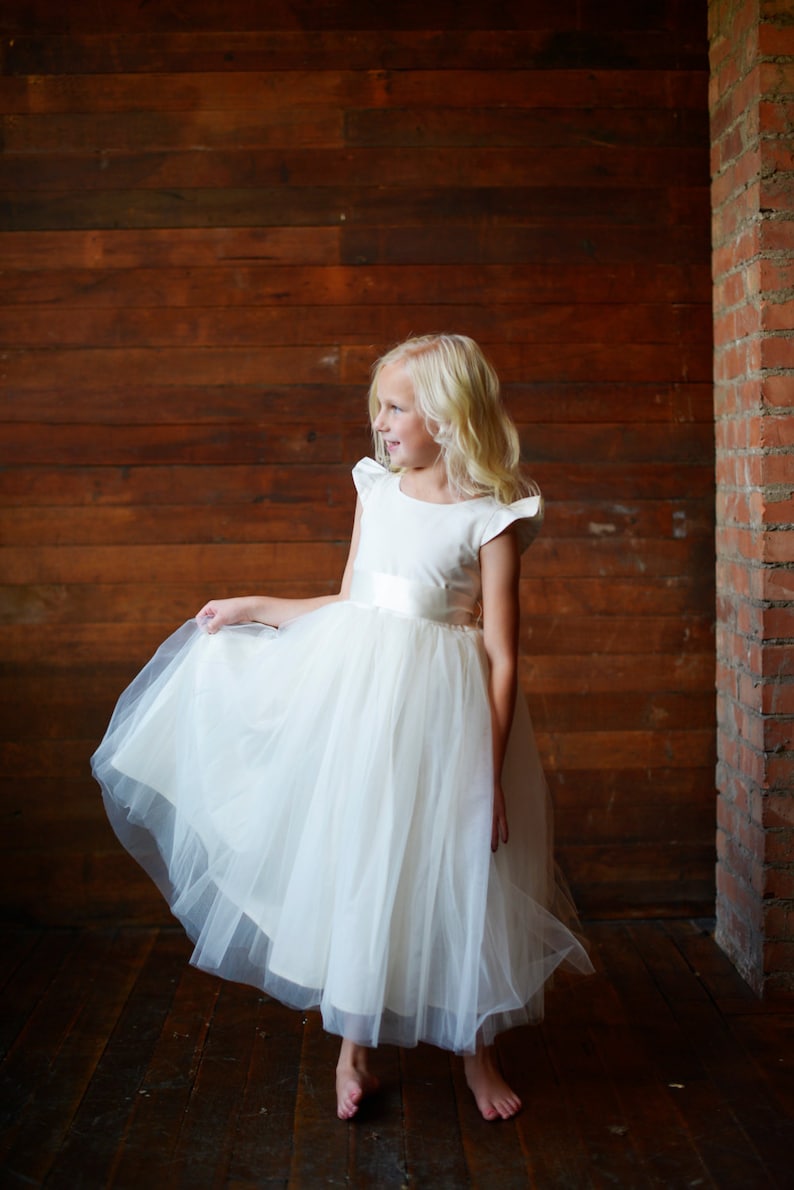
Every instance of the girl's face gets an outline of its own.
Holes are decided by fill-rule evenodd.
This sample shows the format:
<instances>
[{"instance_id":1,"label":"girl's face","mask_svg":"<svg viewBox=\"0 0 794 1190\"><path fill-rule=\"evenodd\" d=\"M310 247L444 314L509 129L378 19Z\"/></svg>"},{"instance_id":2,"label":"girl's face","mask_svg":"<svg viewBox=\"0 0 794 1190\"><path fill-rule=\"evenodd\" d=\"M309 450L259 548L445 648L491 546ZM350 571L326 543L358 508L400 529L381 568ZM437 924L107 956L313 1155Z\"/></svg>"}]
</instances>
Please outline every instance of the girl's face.
<instances>
[{"instance_id":1,"label":"girl's face","mask_svg":"<svg viewBox=\"0 0 794 1190\"><path fill-rule=\"evenodd\" d=\"M422 468L431 466L439 459L440 449L428 429L423 417L416 407L413 383L405 370L398 362L384 367L378 375L377 388L379 411L373 422L373 429L380 435L389 454L392 465L401 468Z\"/></svg>"}]
</instances>

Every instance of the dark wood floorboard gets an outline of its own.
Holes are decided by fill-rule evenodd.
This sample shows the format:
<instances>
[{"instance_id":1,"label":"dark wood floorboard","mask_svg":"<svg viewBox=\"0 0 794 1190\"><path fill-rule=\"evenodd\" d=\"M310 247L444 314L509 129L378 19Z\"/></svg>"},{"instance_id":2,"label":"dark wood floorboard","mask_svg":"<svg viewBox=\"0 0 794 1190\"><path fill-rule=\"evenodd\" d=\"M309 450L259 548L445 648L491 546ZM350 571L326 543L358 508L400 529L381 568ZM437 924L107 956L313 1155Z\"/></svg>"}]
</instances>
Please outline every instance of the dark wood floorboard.
<instances>
[{"instance_id":1,"label":"dark wood floorboard","mask_svg":"<svg viewBox=\"0 0 794 1190\"><path fill-rule=\"evenodd\" d=\"M504 1190L695 1189L788 1190L794 1166L794 1001L758 1001L716 946L707 921L592 922L588 929L598 973L588 980L560 980L549 995L545 1023L499 1038L501 1064L525 1100L523 1112L510 1123L485 1124L468 1094L459 1059L427 1046L404 1052L385 1046L374 1058L382 1087L350 1125L335 1118L333 1074L338 1042L324 1033L315 1014L293 1013L251 988L223 983L188 966L189 945L178 930L75 931L4 928L0 964L0 1138L1 1186L70 1190L245 1190L331 1186Z\"/></svg>"}]
</instances>

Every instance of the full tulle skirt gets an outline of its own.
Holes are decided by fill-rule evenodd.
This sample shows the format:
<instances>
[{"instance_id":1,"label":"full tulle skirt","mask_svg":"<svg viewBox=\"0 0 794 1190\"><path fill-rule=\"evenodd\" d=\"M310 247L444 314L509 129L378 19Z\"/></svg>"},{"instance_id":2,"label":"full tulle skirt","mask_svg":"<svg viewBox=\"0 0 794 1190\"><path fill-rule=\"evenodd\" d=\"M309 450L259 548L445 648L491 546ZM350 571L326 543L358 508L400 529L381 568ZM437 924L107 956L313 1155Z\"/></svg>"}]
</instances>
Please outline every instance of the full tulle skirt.
<instances>
[{"instance_id":1,"label":"full tulle skirt","mask_svg":"<svg viewBox=\"0 0 794 1190\"><path fill-rule=\"evenodd\" d=\"M254 624L205 633L190 621L169 638L121 698L93 762L111 824L121 842L152 877L194 944L192 963L206 971L261 988L289 1006L320 1009L326 1029L362 1044L430 1042L457 1052L472 1052L479 1038L488 1044L499 1031L542 1017L544 985L557 967L592 970L572 915L560 894L551 857L547 791L524 701L519 698L504 770L511 841L491 853L492 769L486 658L480 629L445 625L350 602L335 602L275 630Z\"/></svg>"}]
</instances>

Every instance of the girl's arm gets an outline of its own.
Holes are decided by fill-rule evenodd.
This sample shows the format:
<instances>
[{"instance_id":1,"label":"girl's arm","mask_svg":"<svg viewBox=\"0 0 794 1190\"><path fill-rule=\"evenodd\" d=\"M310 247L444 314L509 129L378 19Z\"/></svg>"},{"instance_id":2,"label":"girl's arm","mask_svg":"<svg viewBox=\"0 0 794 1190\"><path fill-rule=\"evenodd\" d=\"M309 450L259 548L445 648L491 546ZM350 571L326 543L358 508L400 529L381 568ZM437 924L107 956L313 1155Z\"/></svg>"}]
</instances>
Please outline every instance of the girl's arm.
<instances>
[{"instance_id":1,"label":"girl's arm","mask_svg":"<svg viewBox=\"0 0 794 1190\"><path fill-rule=\"evenodd\" d=\"M508 823L501 776L516 700L519 627L519 593L520 555L517 541L512 531L508 530L485 544L480 551L482 592L484 644L489 664L489 690L492 724L494 786L494 803L491 846L495 852L500 841L506 843L508 839Z\"/></svg>"},{"instance_id":2,"label":"girl's arm","mask_svg":"<svg viewBox=\"0 0 794 1190\"><path fill-rule=\"evenodd\" d=\"M358 500L348 557L340 589L337 594L303 599L292 599L255 595L219 600L211 600L196 614L196 620L202 623L208 633L214 633L227 624L260 623L278 627L287 621L331 603L348 599L353 568L360 535L361 504Z\"/></svg>"}]
</instances>

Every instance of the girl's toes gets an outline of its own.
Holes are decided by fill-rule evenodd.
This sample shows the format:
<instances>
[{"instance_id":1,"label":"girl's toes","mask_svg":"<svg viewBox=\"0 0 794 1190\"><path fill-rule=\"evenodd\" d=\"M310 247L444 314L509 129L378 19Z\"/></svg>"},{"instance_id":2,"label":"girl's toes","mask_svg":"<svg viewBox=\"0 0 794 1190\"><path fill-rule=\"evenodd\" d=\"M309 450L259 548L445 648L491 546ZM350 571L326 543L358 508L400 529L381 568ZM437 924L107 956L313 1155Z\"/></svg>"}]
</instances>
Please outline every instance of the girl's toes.
<instances>
[{"instance_id":1,"label":"girl's toes","mask_svg":"<svg viewBox=\"0 0 794 1190\"><path fill-rule=\"evenodd\" d=\"M352 1075L337 1075L337 1114L340 1119L347 1120L351 1119L356 1115L364 1097L378 1089L379 1083L377 1078L365 1072L356 1072Z\"/></svg>"},{"instance_id":2,"label":"girl's toes","mask_svg":"<svg viewBox=\"0 0 794 1190\"><path fill-rule=\"evenodd\" d=\"M357 1112L362 1096L362 1091L357 1082L350 1080L341 1084L338 1089L338 1107L337 1114L340 1119L351 1119Z\"/></svg>"},{"instance_id":3,"label":"girl's toes","mask_svg":"<svg viewBox=\"0 0 794 1190\"><path fill-rule=\"evenodd\" d=\"M521 1107L521 1100L516 1096L512 1096L502 1101L500 1105L500 1114L503 1119L510 1119L518 1113Z\"/></svg>"}]
</instances>

